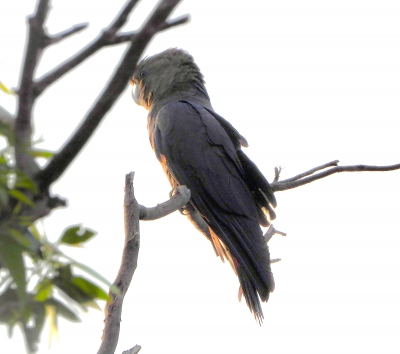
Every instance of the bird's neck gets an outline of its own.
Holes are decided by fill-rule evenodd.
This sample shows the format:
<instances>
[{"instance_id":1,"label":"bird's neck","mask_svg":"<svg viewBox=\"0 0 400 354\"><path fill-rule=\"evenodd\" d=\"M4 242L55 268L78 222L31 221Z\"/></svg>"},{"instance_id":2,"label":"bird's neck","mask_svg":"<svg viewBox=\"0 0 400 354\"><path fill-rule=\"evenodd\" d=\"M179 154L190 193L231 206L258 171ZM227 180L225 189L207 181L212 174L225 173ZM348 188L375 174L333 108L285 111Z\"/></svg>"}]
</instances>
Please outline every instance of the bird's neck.
<instances>
[{"instance_id":1,"label":"bird's neck","mask_svg":"<svg viewBox=\"0 0 400 354\"><path fill-rule=\"evenodd\" d=\"M156 116L159 111L165 104L176 101L187 101L198 104L208 109L212 109L211 102L204 84L197 82L188 89L182 90L173 90L169 91L167 95L159 97L155 97L149 110L149 116Z\"/></svg>"}]
</instances>

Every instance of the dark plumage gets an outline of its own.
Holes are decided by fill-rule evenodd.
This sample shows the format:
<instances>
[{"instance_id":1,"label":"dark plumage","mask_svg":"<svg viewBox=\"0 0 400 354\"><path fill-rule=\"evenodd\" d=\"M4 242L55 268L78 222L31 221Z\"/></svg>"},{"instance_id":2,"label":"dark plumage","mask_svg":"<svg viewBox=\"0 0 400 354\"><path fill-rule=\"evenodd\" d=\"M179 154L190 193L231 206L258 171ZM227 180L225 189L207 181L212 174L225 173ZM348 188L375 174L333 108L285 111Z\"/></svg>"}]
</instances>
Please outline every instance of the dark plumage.
<instances>
[{"instance_id":1,"label":"dark plumage","mask_svg":"<svg viewBox=\"0 0 400 354\"><path fill-rule=\"evenodd\" d=\"M169 49L161 53L145 59L139 64L132 79L134 101L149 110L148 125L150 143L172 186L186 185L191 191L191 200L183 210L190 220L211 242L217 255L229 261L239 279L241 287L239 295L243 292L247 305L261 323L263 315L259 299L266 302L274 287L274 281L270 266L270 255L259 225L268 226L270 220L275 218L276 201L270 185L254 163L241 150L242 146L247 147L247 142L232 125L214 111L204 84L203 76L192 58L187 52L177 49Z\"/></svg>"}]
</instances>

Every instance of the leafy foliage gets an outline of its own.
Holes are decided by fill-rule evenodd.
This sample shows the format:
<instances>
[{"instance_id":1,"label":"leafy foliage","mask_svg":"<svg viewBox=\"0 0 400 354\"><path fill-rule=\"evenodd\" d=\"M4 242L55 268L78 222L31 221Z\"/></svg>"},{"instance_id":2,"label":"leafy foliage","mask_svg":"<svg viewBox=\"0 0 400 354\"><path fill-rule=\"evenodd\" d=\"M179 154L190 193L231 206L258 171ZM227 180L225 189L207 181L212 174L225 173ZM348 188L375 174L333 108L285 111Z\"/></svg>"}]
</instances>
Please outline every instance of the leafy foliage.
<instances>
[{"instance_id":1,"label":"leafy foliage","mask_svg":"<svg viewBox=\"0 0 400 354\"><path fill-rule=\"evenodd\" d=\"M100 308L95 301L108 299L107 293L90 279L75 274L77 268L109 286L111 285L100 275L88 267L77 262L65 254L59 249L59 245L75 246L83 244L96 235L95 231L76 225L66 228L57 242L53 243L49 241L44 233L37 228L37 221L31 216L30 210L35 207L37 188L33 181L15 168L12 131L6 126L0 125L0 136L5 137L5 148L0 151L0 324L7 325L9 337L17 324L21 328L29 352L35 352L46 318L53 333L57 333L57 318L61 317L74 322L80 321L79 316L79 311L87 311L89 307ZM40 158L51 158L53 153L43 150L33 150L32 156Z\"/></svg>"}]
</instances>

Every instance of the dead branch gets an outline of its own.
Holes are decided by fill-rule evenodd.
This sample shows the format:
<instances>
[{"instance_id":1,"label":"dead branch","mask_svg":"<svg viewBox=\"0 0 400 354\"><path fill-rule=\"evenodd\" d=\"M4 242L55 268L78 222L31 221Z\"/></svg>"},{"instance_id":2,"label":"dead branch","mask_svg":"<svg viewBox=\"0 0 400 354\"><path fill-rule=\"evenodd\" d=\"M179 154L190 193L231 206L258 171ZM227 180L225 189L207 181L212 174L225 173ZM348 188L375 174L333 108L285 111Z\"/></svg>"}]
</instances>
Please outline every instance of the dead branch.
<instances>
[{"instance_id":1,"label":"dead branch","mask_svg":"<svg viewBox=\"0 0 400 354\"><path fill-rule=\"evenodd\" d=\"M153 220L167 215L177 210L185 205L190 198L190 191L185 186L181 186L170 200L159 205L153 208L147 208L138 204L134 196L134 189L133 185L134 171L126 175L125 182L124 212L125 232L125 243L119 271L114 283L120 291L120 294L109 293L110 299L106 306L106 316L101 345L97 354L109 354L114 352L118 342L123 301L125 295L129 287L131 280L136 269L140 243L139 219L144 220ZM130 350L136 353L140 350L140 346L136 346Z\"/></svg>"},{"instance_id":2,"label":"dead branch","mask_svg":"<svg viewBox=\"0 0 400 354\"><path fill-rule=\"evenodd\" d=\"M139 215L140 220L153 220L161 218L181 208L189 202L191 194L190 190L184 185L177 188L176 192L171 199L156 206L151 208L147 208L141 205L140 206L140 217Z\"/></svg>"},{"instance_id":3,"label":"dead branch","mask_svg":"<svg viewBox=\"0 0 400 354\"><path fill-rule=\"evenodd\" d=\"M134 347L126 351L122 351L124 352L121 354L135 354L139 353L140 349L141 351L141 346L139 345L135 345Z\"/></svg>"},{"instance_id":4,"label":"dead branch","mask_svg":"<svg viewBox=\"0 0 400 354\"><path fill-rule=\"evenodd\" d=\"M126 175L125 182L124 212L125 232L125 242L119 272L113 284L120 290L120 294L109 293L110 299L107 303L106 308L105 326L103 331L102 342L97 354L110 354L115 352L119 337L122 308L123 300L137 266L137 262L140 242L139 217L139 206L134 196L133 179L135 173L132 172Z\"/></svg>"},{"instance_id":5,"label":"dead branch","mask_svg":"<svg viewBox=\"0 0 400 354\"><path fill-rule=\"evenodd\" d=\"M275 177L274 181L271 185L274 191L281 191L298 187L312 182L319 179L324 178L335 173L346 172L364 172L368 171L375 172L380 171L382 172L387 171L391 171L395 170L400 169L400 164L385 166L356 165L346 166L337 166L339 161L335 160L326 164L316 167L310 170L285 180L278 181L280 172L276 167L275 172ZM335 166L325 171L314 175L314 172L333 166Z\"/></svg>"},{"instance_id":6,"label":"dead branch","mask_svg":"<svg viewBox=\"0 0 400 354\"><path fill-rule=\"evenodd\" d=\"M121 61L103 92L96 101L77 130L58 154L56 154L49 164L37 176L38 183L41 190L47 190L51 184L57 180L64 172L85 145L105 115L112 107L125 88L145 48L152 38L161 30L167 26L166 21L168 16L181 0L163 0L158 4L156 8L143 26L133 38ZM173 25L182 23L182 21L176 21Z\"/></svg>"}]
</instances>

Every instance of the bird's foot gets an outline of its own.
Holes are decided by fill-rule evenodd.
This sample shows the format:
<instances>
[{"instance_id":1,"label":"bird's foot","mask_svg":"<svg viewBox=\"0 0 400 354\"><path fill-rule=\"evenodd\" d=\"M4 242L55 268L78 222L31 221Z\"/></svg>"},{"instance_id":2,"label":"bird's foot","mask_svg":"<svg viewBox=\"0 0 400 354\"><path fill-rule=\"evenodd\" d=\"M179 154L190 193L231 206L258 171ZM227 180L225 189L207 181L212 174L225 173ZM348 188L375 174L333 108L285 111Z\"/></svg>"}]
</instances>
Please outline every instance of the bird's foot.
<instances>
[{"instance_id":1,"label":"bird's foot","mask_svg":"<svg viewBox=\"0 0 400 354\"><path fill-rule=\"evenodd\" d=\"M272 224L270 224L270 225L266 232L263 236L266 243L268 243L272 237L273 235L278 234L282 236L286 236L286 233L276 230Z\"/></svg>"},{"instance_id":2,"label":"bird's foot","mask_svg":"<svg viewBox=\"0 0 400 354\"><path fill-rule=\"evenodd\" d=\"M271 239L273 235L278 234L282 236L286 236L286 233L279 231L274 228L272 224L271 224L266 232L263 236L266 243L267 244ZM281 260L280 258L270 259L270 264L280 262Z\"/></svg>"},{"instance_id":3,"label":"bird's foot","mask_svg":"<svg viewBox=\"0 0 400 354\"><path fill-rule=\"evenodd\" d=\"M172 189L169 193L169 195L170 199L174 197L176 195L184 195L182 196L188 195L190 199L190 190L184 185L181 186L177 186ZM177 210L183 215L187 215L188 213L186 210L185 206Z\"/></svg>"}]
</instances>

